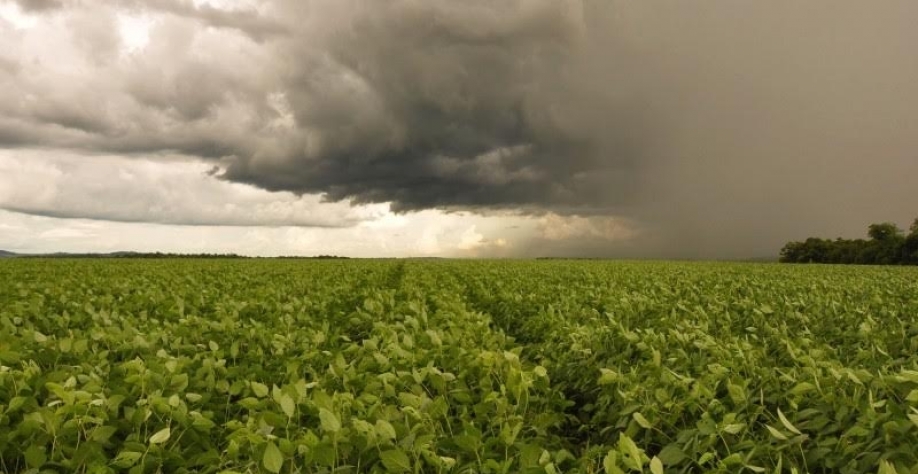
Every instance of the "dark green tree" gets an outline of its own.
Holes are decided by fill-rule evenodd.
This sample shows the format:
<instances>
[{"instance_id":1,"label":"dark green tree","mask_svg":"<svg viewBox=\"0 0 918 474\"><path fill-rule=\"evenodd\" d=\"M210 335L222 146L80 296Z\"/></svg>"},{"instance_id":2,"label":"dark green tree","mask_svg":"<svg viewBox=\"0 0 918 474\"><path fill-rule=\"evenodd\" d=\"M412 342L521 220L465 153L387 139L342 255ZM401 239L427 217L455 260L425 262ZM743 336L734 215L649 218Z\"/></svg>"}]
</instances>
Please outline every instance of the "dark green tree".
<instances>
[{"instance_id":1,"label":"dark green tree","mask_svg":"<svg viewBox=\"0 0 918 474\"><path fill-rule=\"evenodd\" d=\"M917 217L910 227L910 234L903 240L901 253L903 261L908 264L918 264L918 219Z\"/></svg>"},{"instance_id":2,"label":"dark green tree","mask_svg":"<svg viewBox=\"0 0 918 474\"><path fill-rule=\"evenodd\" d=\"M801 256L804 244L798 241L792 241L784 245L780 252L779 261L783 263L802 263Z\"/></svg>"},{"instance_id":3,"label":"dark green tree","mask_svg":"<svg viewBox=\"0 0 918 474\"><path fill-rule=\"evenodd\" d=\"M902 257L902 245L904 238L900 229L893 223L885 222L887 223L871 224L868 229L868 234L871 238L870 247L871 263L885 265L901 263Z\"/></svg>"},{"instance_id":4,"label":"dark green tree","mask_svg":"<svg viewBox=\"0 0 918 474\"><path fill-rule=\"evenodd\" d=\"M883 264L918 264L918 218L909 228L910 232L907 236L893 223L888 222L872 224L868 227L869 240L858 239L852 240L842 239L830 240L811 237L802 242L797 241L788 243L781 249L780 262L804 263Z\"/></svg>"},{"instance_id":5,"label":"dark green tree","mask_svg":"<svg viewBox=\"0 0 918 474\"><path fill-rule=\"evenodd\" d=\"M871 224L868 229L868 236L875 241L884 242L892 241L901 236L901 230L893 223L885 222L887 223Z\"/></svg>"}]
</instances>

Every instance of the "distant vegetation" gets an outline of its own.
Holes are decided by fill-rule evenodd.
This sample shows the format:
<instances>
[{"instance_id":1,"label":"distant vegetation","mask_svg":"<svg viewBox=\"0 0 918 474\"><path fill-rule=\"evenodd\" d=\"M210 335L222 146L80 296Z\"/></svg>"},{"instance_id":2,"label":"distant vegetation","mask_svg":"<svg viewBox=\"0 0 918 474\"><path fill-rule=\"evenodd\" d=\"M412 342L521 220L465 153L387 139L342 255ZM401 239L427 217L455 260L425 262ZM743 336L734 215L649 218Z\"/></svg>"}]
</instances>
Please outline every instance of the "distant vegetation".
<instances>
[{"instance_id":1,"label":"distant vegetation","mask_svg":"<svg viewBox=\"0 0 918 474\"><path fill-rule=\"evenodd\" d=\"M848 240L839 238L834 240L811 237L802 242L797 241L787 243L781 250L780 261L791 263L831 263L854 264L907 265L918 265L918 218L911 226L907 235L893 223L871 224L868 229L869 240L860 239Z\"/></svg>"},{"instance_id":2,"label":"distant vegetation","mask_svg":"<svg viewBox=\"0 0 918 474\"><path fill-rule=\"evenodd\" d=\"M300 256L281 256L276 258L283 259L313 259L328 260L332 260L349 259L350 257L343 256L329 255L319 255L317 256L306 257Z\"/></svg>"}]
</instances>

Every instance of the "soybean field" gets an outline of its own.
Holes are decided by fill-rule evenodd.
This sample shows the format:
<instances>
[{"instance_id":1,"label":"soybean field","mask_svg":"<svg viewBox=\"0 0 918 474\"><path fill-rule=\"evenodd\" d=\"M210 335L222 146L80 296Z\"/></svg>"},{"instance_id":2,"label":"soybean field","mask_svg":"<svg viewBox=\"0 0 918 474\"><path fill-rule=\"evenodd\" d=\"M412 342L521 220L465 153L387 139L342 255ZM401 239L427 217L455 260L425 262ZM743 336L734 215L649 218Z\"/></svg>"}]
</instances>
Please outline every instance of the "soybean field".
<instances>
[{"instance_id":1,"label":"soybean field","mask_svg":"<svg viewBox=\"0 0 918 474\"><path fill-rule=\"evenodd\" d=\"M0 473L512 473L918 473L918 268L720 263L580 261L11 259L0 262Z\"/></svg>"}]
</instances>

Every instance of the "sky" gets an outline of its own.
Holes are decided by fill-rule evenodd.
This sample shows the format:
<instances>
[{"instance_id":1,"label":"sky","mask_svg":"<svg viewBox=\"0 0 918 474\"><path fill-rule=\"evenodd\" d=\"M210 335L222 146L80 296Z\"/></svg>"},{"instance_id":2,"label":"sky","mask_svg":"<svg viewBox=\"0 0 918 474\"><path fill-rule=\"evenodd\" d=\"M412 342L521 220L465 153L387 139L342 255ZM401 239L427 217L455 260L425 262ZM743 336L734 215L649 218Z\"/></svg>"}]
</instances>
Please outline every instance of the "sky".
<instances>
[{"instance_id":1,"label":"sky","mask_svg":"<svg viewBox=\"0 0 918 474\"><path fill-rule=\"evenodd\" d=\"M776 256L783 243L808 237L863 237L869 223L891 221L905 228L918 214L918 5L912 0L633 1L609 0L0 0L0 249L26 253L136 251L235 253L258 256L331 254L358 257L489 257L754 258Z\"/></svg>"}]
</instances>

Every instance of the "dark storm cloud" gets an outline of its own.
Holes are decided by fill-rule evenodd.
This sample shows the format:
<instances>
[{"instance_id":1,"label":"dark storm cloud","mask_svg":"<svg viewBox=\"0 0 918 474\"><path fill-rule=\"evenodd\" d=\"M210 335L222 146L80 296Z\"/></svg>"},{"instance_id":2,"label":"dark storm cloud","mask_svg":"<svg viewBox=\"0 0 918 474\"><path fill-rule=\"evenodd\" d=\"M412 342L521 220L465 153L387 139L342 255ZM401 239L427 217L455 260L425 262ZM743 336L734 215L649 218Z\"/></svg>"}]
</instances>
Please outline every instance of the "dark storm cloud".
<instances>
[{"instance_id":1,"label":"dark storm cloud","mask_svg":"<svg viewBox=\"0 0 918 474\"><path fill-rule=\"evenodd\" d=\"M316 10L302 13L308 20L299 35L283 40L278 49L287 66L281 70L283 85L298 132L284 150L259 150L253 155L239 154L229 161L224 177L273 189L326 193L329 199L353 199L357 202L393 202L394 209L524 207L551 208L562 205L587 211L623 202L627 196L630 172L641 135L633 125L640 118L626 116L627 104L617 104L592 75L594 58L588 57L602 25L591 25L580 1L430 2L397 1L382 3L352 2L312 2Z\"/></svg>"},{"instance_id":2,"label":"dark storm cloud","mask_svg":"<svg viewBox=\"0 0 918 474\"><path fill-rule=\"evenodd\" d=\"M34 63L15 58L0 73L12 86L0 91L0 145L57 147L135 154L178 152L211 160L222 169L221 178L267 189L324 194L327 199L393 203L394 210L438 208L623 216L637 223L649 237L627 253L693 257L773 254L785 240L813 235L859 235L868 223L881 220L909 221L918 211L913 182L918 169L918 54L917 3L910 0L887 1L655 2L580 0L425 1L287 0L261 3L259 10L226 10L179 0L121 2L117 5L163 14L144 53L120 59L96 54L97 75L81 83L37 75ZM101 50L106 37L88 35L83 49ZM74 22L74 31L90 28L87 22ZM579 244L553 240L550 248ZM596 238L583 248L604 245Z\"/></svg>"}]
</instances>

